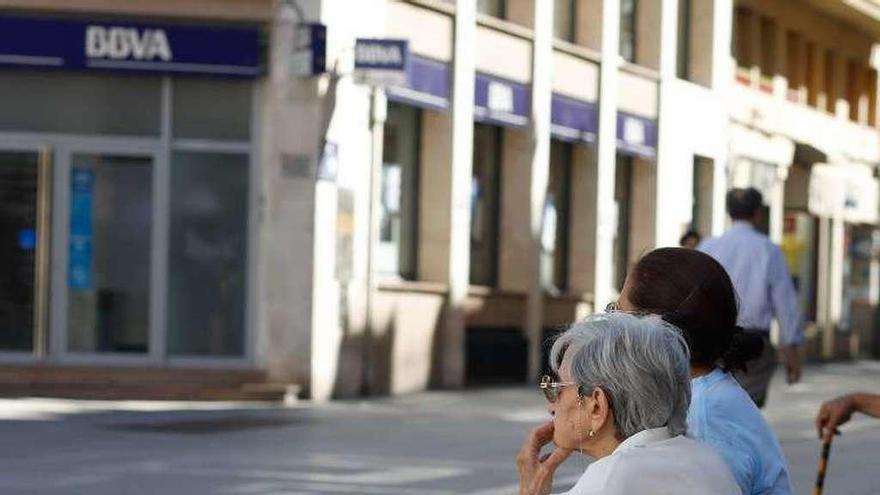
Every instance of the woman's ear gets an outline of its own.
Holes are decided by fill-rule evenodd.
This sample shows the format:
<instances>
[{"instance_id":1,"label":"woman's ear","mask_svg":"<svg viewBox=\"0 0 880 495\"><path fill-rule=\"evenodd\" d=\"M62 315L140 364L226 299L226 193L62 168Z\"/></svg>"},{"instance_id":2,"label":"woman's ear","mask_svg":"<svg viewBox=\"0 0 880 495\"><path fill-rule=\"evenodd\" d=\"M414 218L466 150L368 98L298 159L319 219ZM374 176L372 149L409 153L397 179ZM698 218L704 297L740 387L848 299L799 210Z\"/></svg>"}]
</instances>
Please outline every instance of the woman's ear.
<instances>
[{"instance_id":1,"label":"woman's ear","mask_svg":"<svg viewBox=\"0 0 880 495\"><path fill-rule=\"evenodd\" d=\"M587 413L592 430L597 432L604 428L606 424L610 423L611 414L609 397L603 389L599 387L594 387L587 397L591 400L585 400L587 407Z\"/></svg>"}]
</instances>

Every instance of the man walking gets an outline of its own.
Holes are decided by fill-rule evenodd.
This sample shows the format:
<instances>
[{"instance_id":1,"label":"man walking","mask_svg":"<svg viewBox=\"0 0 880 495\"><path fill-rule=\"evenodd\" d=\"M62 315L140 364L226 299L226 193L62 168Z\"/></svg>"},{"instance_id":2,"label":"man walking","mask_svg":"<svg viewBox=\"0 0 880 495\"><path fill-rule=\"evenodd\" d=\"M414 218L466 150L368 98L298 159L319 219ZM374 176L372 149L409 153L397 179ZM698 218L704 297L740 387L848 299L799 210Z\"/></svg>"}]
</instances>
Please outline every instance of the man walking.
<instances>
[{"instance_id":1,"label":"man walking","mask_svg":"<svg viewBox=\"0 0 880 495\"><path fill-rule=\"evenodd\" d=\"M794 286L782 252L767 236L757 230L763 218L763 197L755 188L729 190L726 200L727 211L733 222L731 228L722 236L704 241L698 248L716 259L724 266L731 278L739 299L739 309L738 324L748 332L757 334L764 340L764 351L759 357L747 363L747 372L736 372L736 378L760 408L766 401L768 387L777 363L776 351L770 341L770 325L774 316L780 324L780 342L783 359L786 365L788 383L796 383L800 378L800 364L799 347L803 340L803 330Z\"/></svg>"}]
</instances>

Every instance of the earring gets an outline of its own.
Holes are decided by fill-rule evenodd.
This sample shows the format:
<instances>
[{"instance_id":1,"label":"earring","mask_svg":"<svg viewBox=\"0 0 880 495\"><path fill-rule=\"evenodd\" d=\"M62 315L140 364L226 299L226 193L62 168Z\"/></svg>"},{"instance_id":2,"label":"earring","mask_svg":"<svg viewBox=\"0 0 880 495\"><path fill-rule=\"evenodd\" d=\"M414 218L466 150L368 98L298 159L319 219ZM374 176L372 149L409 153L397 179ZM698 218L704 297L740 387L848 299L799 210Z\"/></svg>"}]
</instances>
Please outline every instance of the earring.
<instances>
[{"instance_id":1,"label":"earring","mask_svg":"<svg viewBox=\"0 0 880 495\"><path fill-rule=\"evenodd\" d=\"M589 437L594 437L594 431L591 429L588 434Z\"/></svg>"}]
</instances>

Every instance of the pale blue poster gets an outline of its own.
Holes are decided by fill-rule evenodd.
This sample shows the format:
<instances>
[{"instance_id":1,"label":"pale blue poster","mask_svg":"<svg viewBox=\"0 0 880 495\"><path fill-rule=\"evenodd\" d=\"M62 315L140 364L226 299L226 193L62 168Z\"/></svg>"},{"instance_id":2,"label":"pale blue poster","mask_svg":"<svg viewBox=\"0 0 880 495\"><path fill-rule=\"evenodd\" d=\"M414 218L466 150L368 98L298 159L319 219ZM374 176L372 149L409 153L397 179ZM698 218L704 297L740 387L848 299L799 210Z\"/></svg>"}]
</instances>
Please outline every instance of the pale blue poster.
<instances>
[{"instance_id":1,"label":"pale blue poster","mask_svg":"<svg viewBox=\"0 0 880 495\"><path fill-rule=\"evenodd\" d=\"M92 246L93 220L92 212L93 206L94 172L90 169L73 167L71 178L70 228L69 249L69 285L70 289L87 290L92 289Z\"/></svg>"}]
</instances>

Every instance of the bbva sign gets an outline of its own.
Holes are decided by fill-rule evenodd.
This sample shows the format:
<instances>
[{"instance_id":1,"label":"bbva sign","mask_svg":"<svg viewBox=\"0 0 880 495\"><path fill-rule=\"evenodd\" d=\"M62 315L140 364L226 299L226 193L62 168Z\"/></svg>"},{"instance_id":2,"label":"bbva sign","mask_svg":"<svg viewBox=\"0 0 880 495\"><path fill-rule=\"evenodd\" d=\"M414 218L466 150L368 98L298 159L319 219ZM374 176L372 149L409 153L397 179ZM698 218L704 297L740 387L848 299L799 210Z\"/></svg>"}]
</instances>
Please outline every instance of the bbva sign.
<instances>
[{"instance_id":1,"label":"bbva sign","mask_svg":"<svg viewBox=\"0 0 880 495\"><path fill-rule=\"evenodd\" d=\"M109 27L92 25L87 27L85 52L88 58L100 58L117 60L160 61L171 61L173 56L167 35L163 29L144 29L133 27Z\"/></svg>"}]
</instances>

